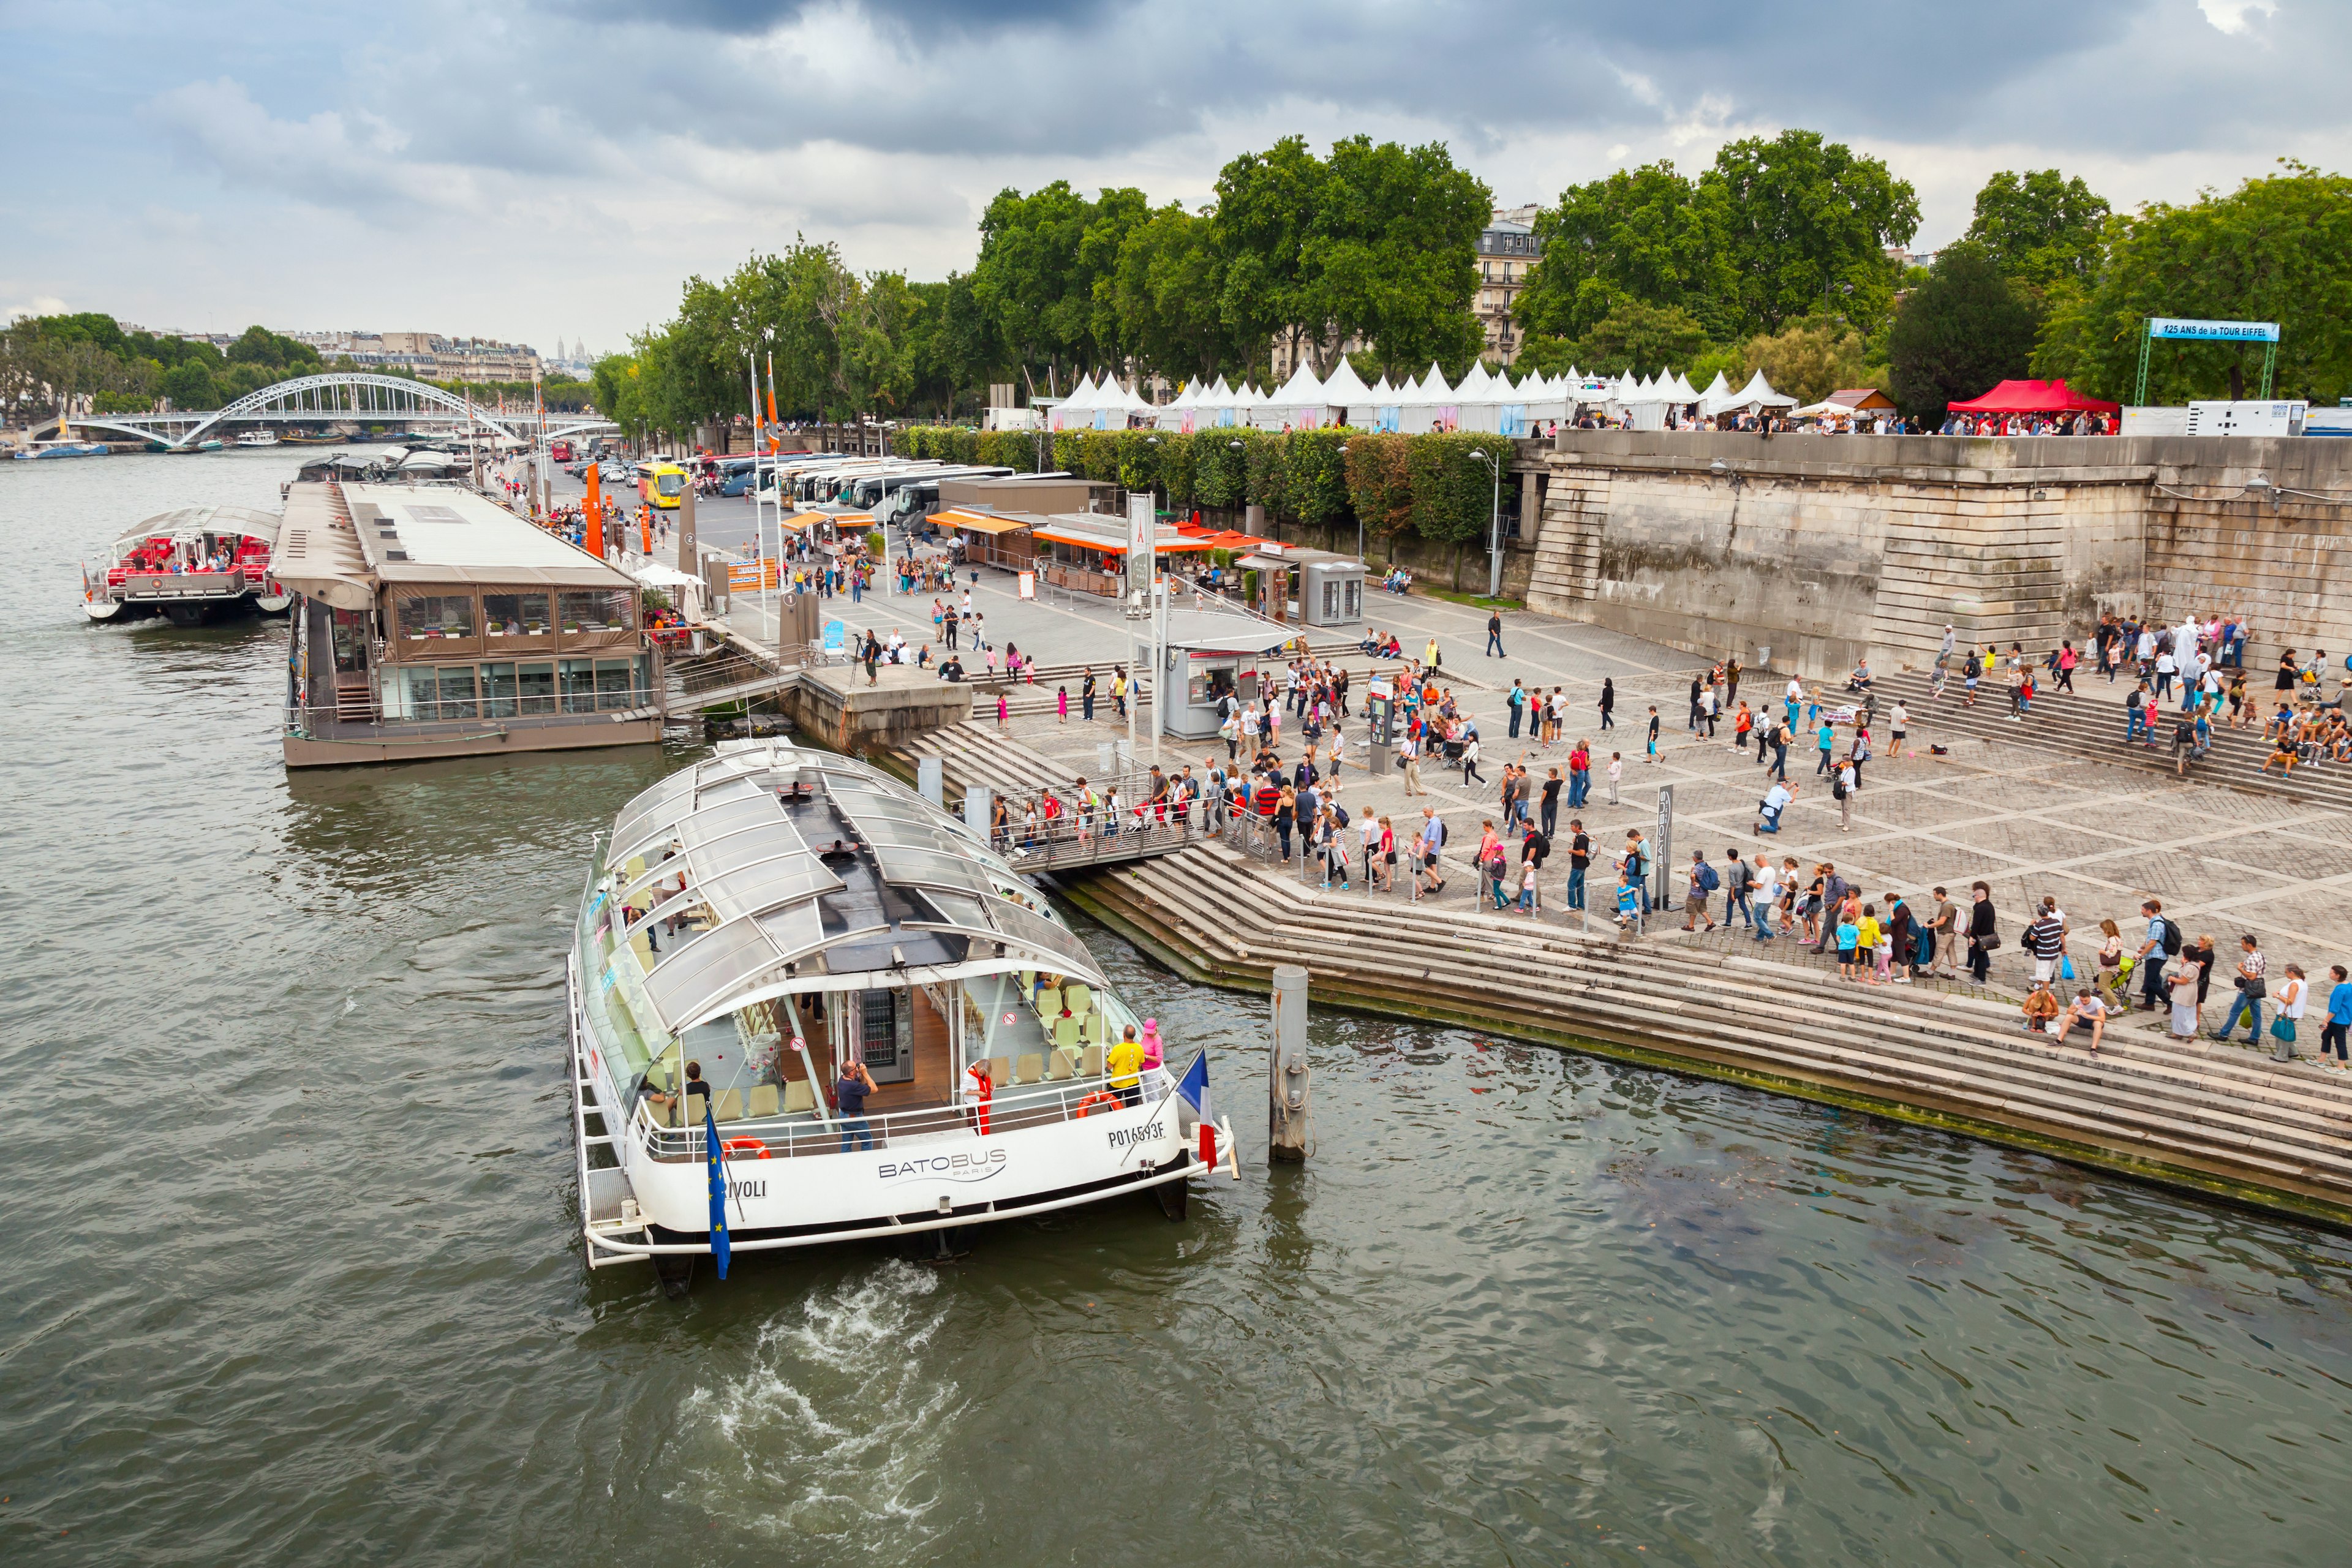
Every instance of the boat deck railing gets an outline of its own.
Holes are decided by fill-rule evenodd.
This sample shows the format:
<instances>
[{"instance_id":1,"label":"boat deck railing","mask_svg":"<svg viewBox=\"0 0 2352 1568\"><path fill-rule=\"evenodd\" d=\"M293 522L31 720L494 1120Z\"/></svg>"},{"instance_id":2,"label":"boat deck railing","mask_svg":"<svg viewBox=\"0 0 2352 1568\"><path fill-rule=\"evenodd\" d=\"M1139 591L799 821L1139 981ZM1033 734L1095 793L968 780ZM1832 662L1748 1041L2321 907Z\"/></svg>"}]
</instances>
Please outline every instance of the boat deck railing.
<instances>
[{"instance_id":1,"label":"boat deck railing","mask_svg":"<svg viewBox=\"0 0 2352 1568\"><path fill-rule=\"evenodd\" d=\"M285 733L296 736L328 736L357 727L423 734L436 726L455 726L469 733L482 726L515 721L581 720L600 716L618 720L649 717L662 707L662 694L656 686L634 684L569 692L424 699L410 694L407 713L386 717L377 712L372 693L364 716L352 707L286 705L283 713Z\"/></svg>"},{"instance_id":2,"label":"boat deck railing","mask_svg":"<svg viewBox=\"0 0 2352 1568\"><path fill-rule=\"evenodd\" d=\"M860 1129L829 1110L717 1122L723 1159L789 1158L832 1154L869 1146L876 1150L999 1135L1124 1108L1127 1102L1104 1075L1013 1088L995 1094L984 1106L959 1104L868 1115ZM667 1128L655 1124L650 1102L641 1100L632 1117L635 1133L647 1152L659 1162L698 1161L706 1158L703 1127ZM1175 1079L1164 1067L1142 1071L1135 1102L1148 1107L1171 1096Z\"/></svg>"}]
</instances>

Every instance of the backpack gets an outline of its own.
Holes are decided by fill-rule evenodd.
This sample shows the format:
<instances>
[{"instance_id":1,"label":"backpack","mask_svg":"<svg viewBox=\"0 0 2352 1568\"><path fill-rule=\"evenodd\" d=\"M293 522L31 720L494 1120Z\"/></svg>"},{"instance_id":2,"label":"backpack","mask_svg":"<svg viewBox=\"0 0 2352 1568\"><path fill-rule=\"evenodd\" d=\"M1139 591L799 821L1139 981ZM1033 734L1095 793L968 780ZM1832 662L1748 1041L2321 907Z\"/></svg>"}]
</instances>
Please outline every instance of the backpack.
<instances>
[{"instance_id":1,"label":"backpack","mask_svg":"<svg viewBox=\"0 0 2352 1568\"><path fill-rule=\"evenodd\" d=\"M1702 862L1698 873L1698 882L1703 890L1711 893L1717 890L1720 884L1720 879L1717 872L1710 863Z\"/></svg>"},{"instance_id":2,"label":"backpack","mask_svg":"<svg viewBox=\"0 0 2352 1568\"><path fill-rule=\"evenodd\" d=\"M1336 826L1341 829L1349 826L1350 818L1344 807L1335 804L1331 808L1333 818Z\"/></svg>"},{"instance_id":3,"label":"backpack","mask_svg":"<svg viewBox=\"0 0 2352 1568\"><path fill-rule=\"evenodd\" d=\"M2168 918L2159 916L2163 928L2160 942L2162 952L2168 957L2177 956L2181 952L2182 939L2179 924Z\"/></svg>"}]
</instances>

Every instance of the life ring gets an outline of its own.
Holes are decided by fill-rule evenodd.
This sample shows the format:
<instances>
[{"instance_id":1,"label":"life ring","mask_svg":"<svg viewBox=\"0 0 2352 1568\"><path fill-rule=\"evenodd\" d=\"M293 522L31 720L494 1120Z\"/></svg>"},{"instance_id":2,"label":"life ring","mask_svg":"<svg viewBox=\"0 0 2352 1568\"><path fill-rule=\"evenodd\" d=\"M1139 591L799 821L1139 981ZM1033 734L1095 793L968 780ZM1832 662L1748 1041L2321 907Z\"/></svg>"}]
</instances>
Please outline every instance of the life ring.
<instances>
[{"instance_id":1,"label":"life ring","mask_svg":"<svg viewBox=\"0 0 2352 1568\"><path fill-rule=\"evenodd\" d=\"M755 1138L731 1138L721 1142L721 1155L725 1158L767 1159L772 1157L770 1149L764 1142Z\"/></svg>"},{"instance_id":2,"label":"life ring","mask_svg":"<svg viewBox=\"0 0 2352 1568\"><path fill-rule=\"evenodd\" d=\"M1097 1105L1108 1109L1117 1109L1122 1102L1118 1097L1106 1091L1097 1091L1087 1095L1078 1102L1072 1113L1074 1119L1087 1117Z\"/></svg>"}]
</instances>

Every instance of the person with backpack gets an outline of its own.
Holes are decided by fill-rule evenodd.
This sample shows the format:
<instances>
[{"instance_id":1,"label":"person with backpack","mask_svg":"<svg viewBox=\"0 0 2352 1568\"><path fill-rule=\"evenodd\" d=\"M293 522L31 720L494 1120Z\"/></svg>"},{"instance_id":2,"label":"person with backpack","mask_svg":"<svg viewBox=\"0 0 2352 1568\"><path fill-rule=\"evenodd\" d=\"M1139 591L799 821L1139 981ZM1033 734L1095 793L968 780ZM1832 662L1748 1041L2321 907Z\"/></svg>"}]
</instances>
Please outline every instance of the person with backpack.
<instances>
[{"instance_id":1,"label":"person with backpack","mask_svg":"<svg viewBox=\"0 0 2352 1568\"><path fill-rule=\"evenodd\" d=\"M2134 961L2142 978L2143 1002L2147 1011L2160 1011L2168 1005L2163 961L2179 955L2183 942L2179 926L2162 914L2160 900L2152 898L2144 902L2141 909L2148 922L2145 940Z\"/></svg>"},{"instance_id":2,"label":"person with backpack","mask_svg":"<svg viewBox=\"0 0 2352 1568\"><path fill-rule=\"evenodd\" d=\"M1709 910L1709 899L1720 885L1719 874L1706 859L1703 849L1694 849L1686 894L1685 931L1693 931L1696 921L1704 919L1706 931L1711 932L1716 924Z\"/></svg>"}]
</instances>

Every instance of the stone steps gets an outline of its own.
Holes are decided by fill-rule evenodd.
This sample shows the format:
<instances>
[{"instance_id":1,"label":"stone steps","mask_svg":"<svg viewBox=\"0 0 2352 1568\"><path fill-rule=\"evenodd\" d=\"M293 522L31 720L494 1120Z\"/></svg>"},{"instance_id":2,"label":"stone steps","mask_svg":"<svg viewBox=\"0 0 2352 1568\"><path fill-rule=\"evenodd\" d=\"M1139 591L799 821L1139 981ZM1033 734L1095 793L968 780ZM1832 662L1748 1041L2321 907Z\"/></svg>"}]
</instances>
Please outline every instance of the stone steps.
<instances>
[{"instance_id":1,"label":"stone steps","mask_svg":"<svg viewBox=\"0 0 2352 1568\"><path fill-rule=\"evenodd\" d=\"M2020 1031L2011 1005L1933 992L1843 987L1806 968L1676 943L1625 942L1513 920L1319 892L1267 874L1223 846L1209 845L1085 883L1085 892L1226 983L1256 984L1275 963L1295 962L1361 1004L1540 1035L1611 1038L1649 1051L1862 1093L2209 1177L2216 1174L2352 1206L2352 1088L2310 1068L2206 1054L2128 1027L2111 1028L2099 1057Z\"/></svg>"}]
</instances>

